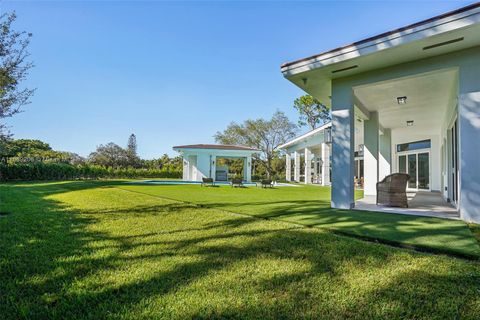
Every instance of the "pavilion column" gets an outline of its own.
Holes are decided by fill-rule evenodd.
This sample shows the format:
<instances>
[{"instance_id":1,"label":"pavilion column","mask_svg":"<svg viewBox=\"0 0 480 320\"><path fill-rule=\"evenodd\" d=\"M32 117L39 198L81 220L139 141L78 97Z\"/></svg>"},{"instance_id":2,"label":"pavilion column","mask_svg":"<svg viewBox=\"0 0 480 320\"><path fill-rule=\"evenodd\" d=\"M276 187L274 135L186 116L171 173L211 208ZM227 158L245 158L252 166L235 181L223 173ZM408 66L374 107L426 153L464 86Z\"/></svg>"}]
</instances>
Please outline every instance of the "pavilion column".
<instances>
[{"instance_id":1,"label":"pavilion column","mask_svg":"<svg viewBox=\"0 0 480 320\"><path fill-rule=\"evenodd\" d=\"M311 163L312 165L311 156L311 151L309 148L305 148L304 151L305 163L305 167L304 178L305 176L304 183L307 184L311 184L312 180L311 171Z\"/></svg>"},{"instance_id":2,"label":"pavilion column","mask_svg":"<svg viewBox=\"0 0 480 320\"><path fill-rule=\"evenodd\" d=\"M318 174L317 169L317 164L318 160L317 159L318 155L316 154L314 154L313 161L313 177L317 177Z\"/></svg>"},{"instance_id":3,"label":"pavilion column","mask_svg":"<svg viewBox=\"0 0 480 320\"><path fill-rule=\"evenodd\" d=\"M187 181L189 180L190 166L188 159L188 157L184 155L183 158L183 166L182 177L183 181Z\"/></svg>"},{"instance_id":4,"label":"pavilion column","mask_svg":"<svg viewBox=\"0 0 480 320\"><path fill-rule=\"evenodd\" d=\"M369 119L364 121L364 195L376 195L376 184L379 180L378 181L379 173L379 163L378 159L379 151L379 123L378 112L371 112Z\"/></svg>"},{"instance_id":5,"label":"pavilion column","mask_svg":"<svg viewBox=\"0 0 480 320\"><path fill-rule=\"evenodd\" d=\"M214 178L212 179L216 180L216 165L217 159L215 155L210 155L210 159L209 161L210 163L209 178Z\"/></svg>"},{"instance_id":6,"label":"pavilion column","mask_svg":"<svg viewBox=\"0 0 480 320\"><path fill-rule=\"evenodd\" d=\"M332 186L331 207L341 209L350 209L354 207L354 126L355 119L352 88L346 85L332 83L332 180Z\"/></svg>"},{"instance_id":7,"label":"pavilion column","mask_svg":"<svg viewBox=\"0 0 480 320\"><path fill-rule=\"evenodd\" d=\"M286 156L286 179L287 181L291 181L291 157L290 153L287 153Z\"/></svg>"},{"instance_id":8,"label":"pavilion column","mask_svg":"<svg viewBox=\"0 0 480 320\"><path fill-rule=\"evenodd\" d=\"M294 181L299 182L300 178L300 153L297 151L295 151L294 154Z\"/></svg>"},{"instance_id":9,"label":"pavilion column","mask_svg":"<svg viewBox=\"0 0 480 320\"><path fill-rule=\"evenodd\" d=\"M322 185L325 186L330 185L330 149L327 143L323 143L321 144L321 148L322 156L321 154L322 160L322 177L321 175Z\"/></svg>"},{"instance_id":10,"label":"pavilion column","mask_svg":"<svg viewBox=\"0 0 480 320\"><path fill-rule=\"evenodd\" d=\"M251 167L252 162L252 158L250 155L244 158L244 180L247 182L251 182L251 173L252 165Z\"/></svg>"}]
</instances>

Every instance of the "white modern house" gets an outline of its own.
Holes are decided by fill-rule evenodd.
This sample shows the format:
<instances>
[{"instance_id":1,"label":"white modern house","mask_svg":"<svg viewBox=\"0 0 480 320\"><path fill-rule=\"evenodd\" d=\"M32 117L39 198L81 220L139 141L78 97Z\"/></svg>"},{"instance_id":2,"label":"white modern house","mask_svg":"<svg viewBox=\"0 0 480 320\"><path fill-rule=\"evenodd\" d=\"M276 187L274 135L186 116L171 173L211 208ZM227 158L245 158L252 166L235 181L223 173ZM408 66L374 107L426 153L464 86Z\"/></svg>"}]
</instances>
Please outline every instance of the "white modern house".
<instances>
[{"instance_id":1,"label":"white modern house","mask_svg":"<svg viewBox=\"0 0 480 320\"><path fill-rule=\"evenodd\" d=\"M331 184L330 174L331 172L331 130L332 124L329 122L287 142L279 147L285 152L286 164L286 181L302 182L306 184L318 184L326 186ZM355 131L355 177L357 181L363 177L363 127L357 127Z\"/></svg>"},{"instance_id":2,"label":"white modern house","mask_svg":"<svg viewBox=\"0 0 480 320\"><path fill-rule=\"evenodd\" d=\"M356 206L354 195L356 128L363 126L364 164L364 192L367 197L374 197L376 193L376 183L390 173L403 172L410 174L408 189L413 192L433 195L429 199L438 198L455 208L460 218L466 221L480 222L480 2L472 5L404 27L306 58L283 64L280 70L287 79L331 108L332 112L332 207L350 209Z\"/></svg>"},{"instance_id":3,"label":"white modern house","mask_svg":"<svg viewBox=\"0 0 480 320\"><path fill-rule=\"evenodd\" d=\"M244 146L213 144L196 144L190 145L173 146L173 150L179 152L183 158L183 181L202 181L202 178L212 178L216 181L228 181L228 167L224 165L217 165L218 159L243 159L243 180L246 182L251 182L252 159L252 155L259 152L259 150Z\"/></svg>"}]
</instances>

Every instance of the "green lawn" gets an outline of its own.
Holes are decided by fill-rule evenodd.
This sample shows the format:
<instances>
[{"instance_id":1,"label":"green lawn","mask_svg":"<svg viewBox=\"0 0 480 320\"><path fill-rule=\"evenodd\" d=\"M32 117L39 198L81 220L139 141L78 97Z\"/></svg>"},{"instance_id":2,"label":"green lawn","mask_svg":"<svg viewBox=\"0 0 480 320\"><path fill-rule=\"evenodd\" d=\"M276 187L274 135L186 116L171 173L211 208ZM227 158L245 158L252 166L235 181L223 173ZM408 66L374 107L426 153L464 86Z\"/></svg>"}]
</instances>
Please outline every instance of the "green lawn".
<instances>
[{"instance_id":1,"label":"green lawn","mask_svg":"<svg viewBox=\"0 0 480 320\"><path fill-rule=\"evenodd\" d=\"M131 185L125 184L119 188L131 191L199 204L214 208L260 217L292 222L303 225L325 228L335 232L380 240L380 241L459 255L480 257L480 246L466 223L461 221L392 214L330 209L330 188L314 186L280 187L274 189L248 188L236 189L226 186L214 188L194 185ZM357 191L357 198L361 197L361 193Z\"/></svg>"},{"instance_id":2,"label":"green lawn","mask_svg":"<svg viewBox=\"0 0 480 320\"><path fill-rule=\"evenodd\" d=\"M274 215L275 202L283 201L283 211L293 213L294 195L288 196L289 190L298 197L298 205L327 193L326 189L288 188L271 190L214 188L207 190L191 187L184 188L129 186L119 183L64 182L60 183L25 183L0 185L1 211L8 213L0 218L0 318L85 319L114 319L259 318L388 319L474 319L480 318L480 262L439 255L425 254L337 235L322 228L307 228L287 222L260 219L216 209L197 206L141 193L146 192L169 197L181 196L191 201L205 201L207 191L215 199L205 204L242 213L250 210L259 215ZM270 201L262 211L260 201ZM320 215L328 211L319 205ZM249 200L249 205L241 205L241 200ZM233 198L233 204L225 204Z\"/></svg>"}]
</instances>

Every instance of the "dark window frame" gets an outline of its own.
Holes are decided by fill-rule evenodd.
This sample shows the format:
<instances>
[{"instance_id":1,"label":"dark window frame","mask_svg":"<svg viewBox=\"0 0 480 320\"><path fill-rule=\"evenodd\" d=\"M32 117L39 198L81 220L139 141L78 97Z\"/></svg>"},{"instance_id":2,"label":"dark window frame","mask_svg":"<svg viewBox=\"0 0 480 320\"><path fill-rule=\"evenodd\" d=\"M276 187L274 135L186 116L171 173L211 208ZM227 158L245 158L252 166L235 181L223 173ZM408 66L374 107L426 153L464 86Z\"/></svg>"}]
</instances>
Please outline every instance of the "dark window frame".
<instances>
[{"instance_id":1,"label":"dark window frame","mask_svg":"<svg viewBox=\"0 0 480 320\"><path fill-rule=\"evenodd\" d=\"M425 139L427 140L422 140L405 143L399 144L396 145L396 148L397 152L405 152L419 150L426 149L430 149L431 147L431 139Z\"/></svg>"}]
</instances>

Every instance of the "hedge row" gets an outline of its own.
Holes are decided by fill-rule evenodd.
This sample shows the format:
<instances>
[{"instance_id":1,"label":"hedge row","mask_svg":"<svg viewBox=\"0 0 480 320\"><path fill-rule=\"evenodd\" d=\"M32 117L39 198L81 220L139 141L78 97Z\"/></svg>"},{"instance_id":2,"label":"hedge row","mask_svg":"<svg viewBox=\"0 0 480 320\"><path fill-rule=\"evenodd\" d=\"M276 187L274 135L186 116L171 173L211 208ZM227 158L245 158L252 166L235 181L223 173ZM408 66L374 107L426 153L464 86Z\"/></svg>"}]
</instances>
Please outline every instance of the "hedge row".
<instances>
[{"instance_id":1,"label":"hedge row","mask_svg":"<svg viewBox=\"0 0 480 320\"><path fill-rule=\"evenodd\" d=\"M73 180L77 179L124 178L182 178L182 171L173 171L162 169L147 169L125 168L109 168L93 165L75 165L59 163L39 163L33 163L23 164L19 163L15 164L0 164L0 181L22 181L43 180Z\"/></svg>"}]
</instances>

